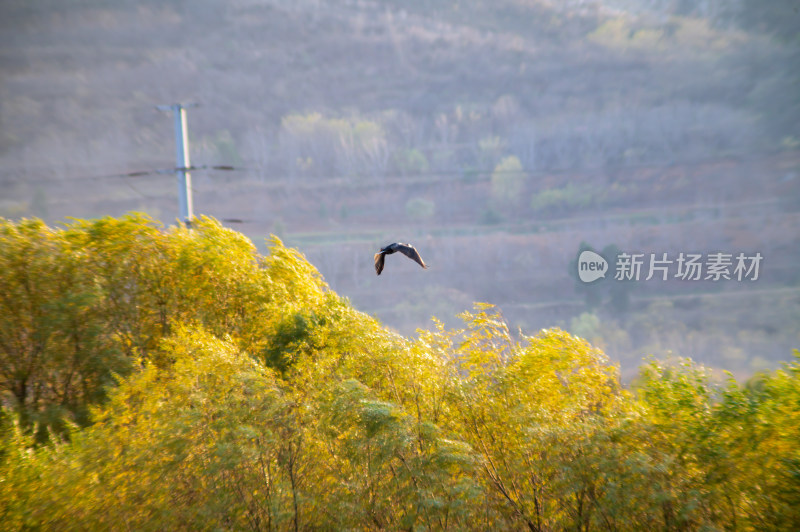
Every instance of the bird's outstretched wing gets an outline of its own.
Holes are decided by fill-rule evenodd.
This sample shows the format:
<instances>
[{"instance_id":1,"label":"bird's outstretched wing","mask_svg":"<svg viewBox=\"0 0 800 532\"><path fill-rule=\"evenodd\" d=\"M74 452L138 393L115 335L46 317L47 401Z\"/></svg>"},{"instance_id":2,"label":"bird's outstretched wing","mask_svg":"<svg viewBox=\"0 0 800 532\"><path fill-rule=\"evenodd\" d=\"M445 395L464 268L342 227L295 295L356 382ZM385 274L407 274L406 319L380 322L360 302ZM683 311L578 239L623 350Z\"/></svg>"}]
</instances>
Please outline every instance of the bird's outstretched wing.
<instances>
[{"instance_id":1,"label":"bird's outstretched wing","mask_svg":"<svg viewBox=\"0 0 800 532\"><path fill-rule=\"evenodd\" d=\"M421 266L427 270L427 267L417 250L413 246L406 244L398 243L396 246L396 251L399 251L416 262Z\"/></svg>"},{"instance_id":2,"label":"bird's outstretched wing","mask_svg":"<svg viewBox=\"0 0 800 532\"><path fill-rule=\"evenodd\" d=\"M375 270L377 275L380 275L384 267L385 254L381 252L375 254L374 259Z\"/></svg>"}]
</instances>

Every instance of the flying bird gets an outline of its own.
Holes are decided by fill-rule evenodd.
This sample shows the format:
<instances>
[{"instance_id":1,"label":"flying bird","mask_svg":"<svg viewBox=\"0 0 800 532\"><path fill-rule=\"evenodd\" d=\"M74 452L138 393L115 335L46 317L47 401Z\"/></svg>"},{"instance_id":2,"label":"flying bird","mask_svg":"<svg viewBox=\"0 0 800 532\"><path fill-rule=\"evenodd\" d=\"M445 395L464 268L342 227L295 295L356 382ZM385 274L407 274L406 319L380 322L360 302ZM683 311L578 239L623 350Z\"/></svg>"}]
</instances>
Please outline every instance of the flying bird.
<instances>
[{"instance_id":1,"label":"flying bird","mask_svg":"<svg viewBox=\"0 0 800 532\"><path fill-rule=\"evenodd\" d=\"M393 243L384 247L379 252L374 255L374 262L377 275L380 275L384 267L385 255L389 255L399 251L400 252L416 262L422 267L428 269L417 250L412 245L401 243Z\"/></svg>"}]
</instances>

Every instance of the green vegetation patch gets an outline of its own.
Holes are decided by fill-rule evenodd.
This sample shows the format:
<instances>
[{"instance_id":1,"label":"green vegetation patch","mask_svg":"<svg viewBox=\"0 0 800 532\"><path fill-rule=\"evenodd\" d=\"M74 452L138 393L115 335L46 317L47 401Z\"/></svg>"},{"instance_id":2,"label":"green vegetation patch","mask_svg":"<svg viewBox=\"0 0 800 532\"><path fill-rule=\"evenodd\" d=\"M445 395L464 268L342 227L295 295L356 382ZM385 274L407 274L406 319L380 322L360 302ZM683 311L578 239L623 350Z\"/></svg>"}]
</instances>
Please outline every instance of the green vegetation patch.
<instances>
[{"instance_id":1,"label":"green vegetation patch","mask_svg":"<svg viewBox=\"0 0 800 532\"><path fill-rule=\"evenodd\" d=\"M496 530L521 529L791 529L799 520L800 358L743 386L731 379L716 385L706 370L688 361L646 363L632 391L621 387L617 369L600 349L563 331L549 328L533 336L512 335L499 310L481 302L459 316L462 325L450 330L439 322L413 339L392 332L333 293L312 265L274 237L267 256L260 256L247 239L207 218L187 227L162 228L146 217L134 215L120 219L76 220L57 230L35 220L0 224L0 394L0 518L6 530L417 529ZM574 324L586 336L597 330L598 321L587 314ZM61 406L58 425L46 412Z\"/></svg>"}]
</instances>

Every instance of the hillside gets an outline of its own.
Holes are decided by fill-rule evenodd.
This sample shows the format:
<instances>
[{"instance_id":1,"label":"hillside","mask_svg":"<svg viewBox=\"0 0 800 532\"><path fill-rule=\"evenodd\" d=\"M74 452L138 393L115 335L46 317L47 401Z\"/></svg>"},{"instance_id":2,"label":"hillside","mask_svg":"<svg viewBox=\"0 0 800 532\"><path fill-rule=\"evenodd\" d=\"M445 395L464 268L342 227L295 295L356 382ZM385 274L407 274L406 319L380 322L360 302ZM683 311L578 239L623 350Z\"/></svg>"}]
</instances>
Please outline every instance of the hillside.
<instances>
[{"instance_id":1,"label":"hillside","mask_svg":"<svg viewBox=\"0 0 800 532\"><path fill-rule=\"evenodd\" d=\"M798 343L798 198L800 194L800 113L794 87L799 54L792 38L793 11L776 1L768 9L751 11L754 2L562 2L503 0L498 2L254 1L139 2L12 0L0 5L0 215L15 219L35 215L49 222L141 211L170 224L176 217L175 187L171 175L119 176L128 172L170 168L174 162L172 120L154 106L179 101L201 103L188 114L192 161L198 165L233 165L237 171L193 173L195 209L242 231L260 246L272 232L307 255L337 292L405 335L426 326L434 313L453 326L456 314L477 300L495 302L512 325L530 332L557 325L602 345L630 378L646 354L690 356L743 378L788 358ZM637 282L626 288L625 305L612 304L607 283L598 302L576 283L570 265L582 245L643 253L762 253L763 273L756 283ZM372 275L371 257L380 245L412 239L432 266L424 277L398 263L391 279Z\"/></svg>"}]
</instances>

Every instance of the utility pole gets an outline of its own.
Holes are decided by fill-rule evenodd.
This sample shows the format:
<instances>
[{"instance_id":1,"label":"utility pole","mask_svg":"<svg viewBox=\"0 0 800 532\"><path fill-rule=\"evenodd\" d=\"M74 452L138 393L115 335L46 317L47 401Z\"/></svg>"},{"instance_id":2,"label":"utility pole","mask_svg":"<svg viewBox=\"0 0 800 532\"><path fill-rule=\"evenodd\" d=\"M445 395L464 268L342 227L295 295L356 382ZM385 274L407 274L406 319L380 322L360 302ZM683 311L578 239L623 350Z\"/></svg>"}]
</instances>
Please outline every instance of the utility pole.
<instances>
[{"instance_id":1,"label":"utility pole","mask_svg":"<svg viewBox=\"0 0 800 532\"><path fill-rule=\"evenodd\" d=\"M160 105L156 108L163 111L173 110L176 148L176 163L175 170L178 190L179 218L189 227L193 218L193 202L192 197L188 134L186 118L186 108L195 107L199 104L192 103L186 104L177 103L170 105Z\"/></svg>"}]
</instances>

